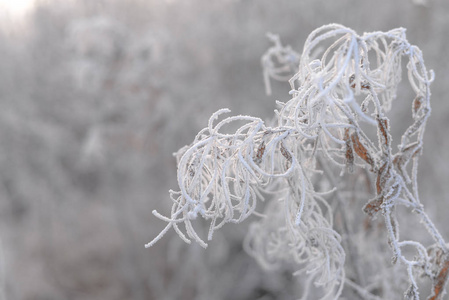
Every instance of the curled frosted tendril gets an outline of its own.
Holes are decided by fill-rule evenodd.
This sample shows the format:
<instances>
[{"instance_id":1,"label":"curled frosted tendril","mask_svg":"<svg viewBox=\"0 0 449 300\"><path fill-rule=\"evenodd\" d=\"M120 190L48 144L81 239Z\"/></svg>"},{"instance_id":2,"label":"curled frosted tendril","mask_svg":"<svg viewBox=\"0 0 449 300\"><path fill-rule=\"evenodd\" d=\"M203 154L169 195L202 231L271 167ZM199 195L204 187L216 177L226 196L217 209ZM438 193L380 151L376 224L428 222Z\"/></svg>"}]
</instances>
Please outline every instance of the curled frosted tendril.
<instances>
[{"instance_id":1,"label":"curled frosted tendril","mask_svg":"<svg viewBox=\"0 0 449 300\"><path fill-rule=\"evenodd\" d=\"M212 115L206 127L198 133L193 142L177 152L179 192L171 191L170 195L173 202L170 218L153 211L154 215L169 224L147 247L151 246L172 228L188 243L193 239L205 248L207 243L195 232L192 222L200 216L209 222L207 239L212 240L214 231L229 223L239 223L254 215L263 217L251 224L244 248L266 269L281 268L285 262L295 262L299 270L294 274L305 277L302 299L338 299L342 293L345 283L357 293L371 299L378 299L361 277L357 282L346 278L346 273L351 273L354 278L360 277L356 249L366 249L353 241L354 228L365 228L360 224L359 211L344 205L351 199L341 192L351 188L350 175L364 172L372 198L361 197L365 202L363 209L369 221L381 214L384 220L386 237L393 256L392 262L402 265L410 285L405 295L412 299L420 299L417 278L421 275L430 278L432 287L429 299L442 299L449 276L449 248L425 211L419 199L417 173L419 156L422 151L425 126L430 113L430 85L435 75L426 69L421 51L406 40L405 29L400 28L385 32L372 32L359 35L349 28L334 23L314 30L307 39L301 56L282 43L277 35L268 36L274 44L262 58L267 94L271 91L269 79L285 81L289 78L291 99L285 102L277 102L275 126L269 127L259 118L248 116L222 117L230 111L224 108ZM402 78L402 60L406 61L408 82L416 97L410 100L412 108L412 123L403 134L395 150L393 146L388 112L397 100L398 86ZM418 241L401 240L397 210L398 206L405 206L411 218L417 218L435 243L427 247ZM265 194L273 197L267 204L263 214L258 213L258 200L263 200ZM385 283L382 290L383 297L395 297ZM416 255L411 258L404 253L412 248ZM374 139L370 138L369 129L378 136ZM377 244L375 240L368 240L364 243ZM349 261L353 267L344 266Z\"/></svg>"}]
</instances>

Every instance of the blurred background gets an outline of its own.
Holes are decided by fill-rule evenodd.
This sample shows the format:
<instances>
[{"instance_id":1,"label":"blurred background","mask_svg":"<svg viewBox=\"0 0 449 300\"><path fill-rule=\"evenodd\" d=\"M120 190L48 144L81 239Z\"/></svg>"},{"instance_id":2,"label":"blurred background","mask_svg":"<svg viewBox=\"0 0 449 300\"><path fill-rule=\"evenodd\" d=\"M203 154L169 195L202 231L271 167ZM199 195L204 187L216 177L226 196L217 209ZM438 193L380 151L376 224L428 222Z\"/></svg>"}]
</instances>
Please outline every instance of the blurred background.
<instances>
[{"instance_id":1,"label":"blurred background","mask_svg":"<svg viewBox=\"0 0 449 300\"><path fill-rule=\"evenodd\" d=\"M176 188L176 163L172 153L192 141L196 133L205 126L211 113L223 107L230 108L234 114L249 114L266 119L272 116L276 100L287 101L289 89L287 83L275 83L271 97L265 94L260 58L270 45L266 32L279 34L284 44L289 44L299 53L309 32L322 25L335 22L351 27L359 33L405 27L409 41L422 49L427 67L435 71L436 78L432 86L433 111L426 132L426 143L420 166L420 193L427 210L444 236L449 240L449 183L449 100L449 59L449 1L441 0L418 1L318 0L287 1L257 0L190 1L170 0L91 0L3 1L0 7L0 299L60 300L73 299L295 299L296 286L290 272L266 273L243 251L241 243L249 222L239 225L228 225L216 234L208 249L204 250L197 245L186 246L172 230L152 248L146 250L143 245L153 239L166 224L150 214L154 208L166 215L172 205L167 190ZM400 93L393 107L393 124L399 124L393 138L398 139L408 124L400 125L410 114L411 98Z\"/></svg>"}]
</instances>

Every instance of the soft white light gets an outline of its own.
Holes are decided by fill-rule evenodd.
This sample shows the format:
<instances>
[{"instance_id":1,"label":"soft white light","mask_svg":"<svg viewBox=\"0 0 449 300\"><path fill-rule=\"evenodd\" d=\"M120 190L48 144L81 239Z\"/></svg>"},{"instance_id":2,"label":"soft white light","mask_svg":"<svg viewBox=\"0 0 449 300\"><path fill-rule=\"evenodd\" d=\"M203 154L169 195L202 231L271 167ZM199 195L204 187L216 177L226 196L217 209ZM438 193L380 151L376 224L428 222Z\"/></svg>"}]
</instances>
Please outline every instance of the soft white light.
<instances>
[{"instance_id":1,"label":"soft white light","mask_svg":"<svg viewBox=\"0 0 449 300\"><path fill-rule=\"evenodd\" d=\"M20 17L24 15L32 8L34 4L34 0L0 0L0 11L1 11L13 17Z\"/></svg>"}]
</instances>

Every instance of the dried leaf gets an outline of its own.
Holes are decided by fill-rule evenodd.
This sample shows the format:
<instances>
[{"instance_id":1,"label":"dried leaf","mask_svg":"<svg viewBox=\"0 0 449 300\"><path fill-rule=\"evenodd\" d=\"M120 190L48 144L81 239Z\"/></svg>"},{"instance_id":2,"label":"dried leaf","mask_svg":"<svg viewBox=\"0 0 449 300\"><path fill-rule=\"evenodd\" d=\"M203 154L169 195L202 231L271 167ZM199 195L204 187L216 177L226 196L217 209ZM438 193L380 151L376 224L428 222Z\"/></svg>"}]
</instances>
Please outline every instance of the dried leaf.
<instances>
[{"instance_id":1,"label":"dried leaf","mask_svg":"<svg viewBox=\"0 0 449 300\"><path fill-rule=\"evenodd\" d=\"M390 121L386 118L377 117L378 125L378 127L380 135L379 135L381 140L381 144L385 146L387 150L390 148L391 140L389 134L389 126L388 121Z\"/></svg>"},{"instance_id":2,"label":"dried leaf","mask_svg":"<svg viewBox=\"0 0 449 300\"><path fill-rule=\"evenodd\" d=\"M254 159L255 163L260 164L262 162L262 158L265 151L265 143L263 140L262 142L259 146Z\"/></svg>"},{"instance_id":3,"label":"dried leaf","mask_svg":"<svg viewBox=\"0 0 449 300\"><path fill-rule=\"evenodd\" d=\"M351 136L352 142L354 146L354 150L360 158L361 158L366 162L373 168L374 168L374 161L366 148L360 141L357 133L353 133Z\"/></svg>"},{"instance_id":4,"label":"dried leaf","mask_svg":"<svg viewBox=\"0 0 449 300\"><path fill-rule=\"evenodd\" d=\"M377 174L378 174L376 182L376 187L377 195L378 195L382 194L386 183L391 176L391 165L389 161L388 160L384 162L384 163L379 169Z\"/></svg>"},{"instance_id":5,"label":"dried leaf","mask_svg":"<svg viewBox=\"0 0 449 300\"><path fill-rule=\"evenodd\" d=\"M376 215L379 210L381 210L381 206L384 200L384 197L382 196L376 198L371 200L364 206L363 211L367 214L372 217Z\"/></svg>"},{"instance_id":6,"label":"dried leaf","mask_svg":"<svg viewBox=\"0 0 449 300\"><path fill-rule=\"evenodd\" d=\"M283 143L281 143L280 150L281 154L286 158L289 163L293 162L292 161L292 157L290 153L288 152Z\"/></svg>"},{"instance_id":7,"label":"dried leaf","mask_svg":"<svg viewBox=\"0 0 449 300\"><path fill-rule=\"evenodd\" d=\"M433 294L427 299L430 300L441 300L443 296L444 292L444 288L448 280L449 274L449 260L447 257L444 263L434 281L432 290Z\"/></svg>"},{"instance_id":8,"label":"dried leaf","mask_svg":"<svg viewBox=\"0 0 449 300\"><path fill-rule=\"evenodd\" d=\"M423 96L418 96L414 99L413 104L413 113L415 116L421 107L424 99L424 97Z\"/></svg>"}]
</instances>

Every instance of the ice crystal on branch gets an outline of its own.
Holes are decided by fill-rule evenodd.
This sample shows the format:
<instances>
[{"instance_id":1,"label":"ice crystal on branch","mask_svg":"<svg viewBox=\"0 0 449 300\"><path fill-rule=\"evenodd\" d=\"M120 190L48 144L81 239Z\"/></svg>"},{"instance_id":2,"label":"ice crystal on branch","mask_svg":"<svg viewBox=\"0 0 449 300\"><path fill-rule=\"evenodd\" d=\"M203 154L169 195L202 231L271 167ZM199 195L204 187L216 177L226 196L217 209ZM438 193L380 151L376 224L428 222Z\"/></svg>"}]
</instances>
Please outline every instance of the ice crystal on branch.
<instances>
[{"instance_id":1,"label":"ice crystal on branch","mask_svg":"<svg viewBox=\"0 0 449 300\"><path fill-rule=\"evenodd\" d=\"M360 272L360 264L365 264L375 271L380 258L375 255L360 255L368 245L380 249L380 241L368 238L369 220L381 214L385 222L385 235L393 257L393 263L399 263L409 282L406 298L419 299L417 278L421 275L430 278L432 289L431 299L442 299L448 276L449 257L447 245L425 212L419 198L417 184L417 164L423 145L423 136L426 122L430 114L430 85L434 74L426 70L421 51L406 40L405 29L400 28L385 32L375 32L358 35L353 30L337 24L331 24L317 29L310 34L306 41L301 55L282 45L278 36L268 35L275 45L263 56L264 76L269 93L269 79L286 80L286 74L293 74L289 80L291 99L285 103L279 102L274 126L267 126L261 119L249 116L222 117L230 111L224 108L212 115L206 128L200 131L191 145L184 147L177 153L179 192L170 191L173 204L170 218L154 212L156 216L168 223L166 227L147 247L151 246L172 227L186 243L193 239L205 248L207 243L197 233L192 223L200 216L209 222L207 240L212 240L214 231L229 223L240 223L253 214L261 217L251 225L245 243L245 249L266 269L281 268L285 262L294 262L298 270L295 275L304 277L302 299L337 299L343 292L345 286L367 299L391 299L397 296L389 285L375 276L375 272ZM402 59L407 62L407 79L416 97L411 101L413 122L403 134L397 150L393 149L387 113L396 100L399 82L402 78ZM406 206L410 218L418 218L436 244L426 246L417 241L400 240L400 223L397 212L397 206ZM366 188L355 188L352 182L363 175L368 183ZM364 204L365 217L357 205L346 205L352 199ZM405 248L414 250L414 258L405 255ZM377 138L370 140L369 127L377 133ZM265 197L271 199L262 205L256 203ZM366 239L360 242L358 236L367 234ZM235 131L224 130L234 124ZM263 213L255 211L264 206ZM398 286L403 283L398 275Z\"/></svg>"}]
</instances>

